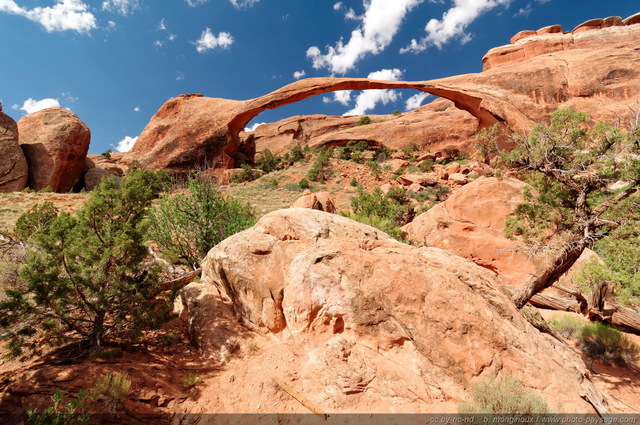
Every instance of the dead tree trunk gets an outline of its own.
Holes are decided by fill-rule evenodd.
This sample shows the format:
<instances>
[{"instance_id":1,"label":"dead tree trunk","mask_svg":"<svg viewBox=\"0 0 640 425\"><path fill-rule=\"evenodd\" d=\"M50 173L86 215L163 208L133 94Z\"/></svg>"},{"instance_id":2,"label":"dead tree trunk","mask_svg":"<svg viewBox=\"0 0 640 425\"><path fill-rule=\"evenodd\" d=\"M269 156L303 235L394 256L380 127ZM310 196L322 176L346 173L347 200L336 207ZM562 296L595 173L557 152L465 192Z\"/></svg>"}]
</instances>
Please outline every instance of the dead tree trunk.
<instances>
[{"instance_id":1,"label":"dead tree trunk","mask_svg":"<svg viewBox=\"0 0 640 425\"><path fill-rule=\"evenodd\" d=\"M588 236L576 241L570 243L565 246L552 265L548 268L539 276L524 287L521 291L514 295L513 300L517 308L521 309L534 295L551 286L574 265L585 249L594 242L594 238Z\"/></svg>"}]
</instances>

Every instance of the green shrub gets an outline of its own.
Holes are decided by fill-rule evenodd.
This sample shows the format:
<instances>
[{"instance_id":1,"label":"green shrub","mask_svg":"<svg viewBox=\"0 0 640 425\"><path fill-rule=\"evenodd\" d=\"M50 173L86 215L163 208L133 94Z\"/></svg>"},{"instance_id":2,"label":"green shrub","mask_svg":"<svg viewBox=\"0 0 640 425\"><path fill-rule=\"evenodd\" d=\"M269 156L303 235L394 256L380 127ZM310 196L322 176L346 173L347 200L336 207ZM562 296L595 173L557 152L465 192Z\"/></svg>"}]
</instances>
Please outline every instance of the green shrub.
<instances>
[{"instance_id":1,"label":"green shrub","mask_svg":"<svg viewBox=\"0 0 640 425\"><path fill-rule=\"evenodd\" d=\"M363 116L359 118L358 125L366 125L371 123L371 119L367 116Z\"/></svg>"},{"instance_id":2,"label":"green shrub","mask_svg":"<svg viewBox=\"0 0 640 425\"><path fill-rule=\"evenodd\" d=\"M292 149L289 156L289 160L291 164L294 164L305 159L306 155L305 154L300 146L301 145L297 145L292 148Z\"/></svg>"},{"instance_id":3,"label":"green shrub","mask_svg":"<svg viewBox=\"0 0 640 425\"><path fill-rule=\"evenodd\" d=\"M51 398L53 402L53 406L47 408L40 414L37 409L27 410L27 418L26 425L51 425L55 424L66 425L80 425L88 423L90 416L85 413L87 402L95 398L95 396L82 389L78 393L76 397L72 397L62 390L57 387Z\"/></svg>"},{"instance_id":4,"label":"green shrub","mask_svg":"<svg viewBox=\"0 0 640 425\"><path fill-rule=\"evenodd\" d=\"M269 149L265 149L256 155L256 168L260 169L266 173L269 173L276 170L278 166L282 160L282 158L273 154Z\"/></svg>"},{"instance_id":5,"label":"green shrub","mask_svg":"<svg viewBox=\"0 0 640 425\"><path fill-rule=\"evenodd\" d=\"M413 154L419 150L419 149L418 145L414 142L411 142L410 145L405 147L401 149L404 154L408 156L412 156Z\"/></svg>"},{"instance_id":6,"label":"green shrub","mask_svg":"<svg viewBox=\"0 0 640 425\"><path fill-rule=\"evenodd\" d=\"M351 200L351 206L354 213L351 218L357 221L365 223L384 231L394 238L399 239L401 232L399 227L411 221L415 214L413 208L406 204L409 198L404 190L400 188L392 188L386 196L378 186L370 193L365 192L362 186L357 186L358 195Z\"/></svg>"},{"instance_id":7,"label":"green shrub","mask_svg":"<svg viewBox=\"0 0 640 425\"><path fill-rule=\"evenodd\" d=\"M96 380L94 390L96 394L104 398L107 406L116 409L126 400L129 395L131 387L131 383L126 374L118 374L120 373L110 374L108 373Z\"/></svg>"},{"instance_id":8,"label":"green shrub","mask_svg":"<svg viewBox=\"0 0 640 425\"><path fill-rule=\"evenodd\" d=\"M350 181L350 185L353 187L357 187L358 185L358 181L356 179L352 178Z\"/></svg>"},{"instance_id":9,"label":"green shrub","mask_svg":"<svg viewBox=\"0 0 640 425\"><path fill-rule=\"evenodd\" d=\"M232 175L230 179L231 183L240 183L245 182L252 181L260 177L260 173L253 170L251 166L247 164L243 164L241 172Z\"/></svg>"},{"instance_id":10,"label":"green shrub","mask_svg":"<svg viewBox=\"0 0 640 425\"><path fill-rule=\"evenodd\" d=\"M58 214L50 204L33 208L20 218L17 231L34 249L30 250L25 266L19 271L26 288L6 290L7 299L0 304L0 324L4 329L4 337L8 339L12 355L19 355L22 348L33 348L46 343L59 344L73 339L87 341L86 348L100 346L104 337L117 341L137 339L145 329L157 328L170 316L171 306L166 294L157 292L160 285L157 268L143 265L149 250L144 243L148 228L146 212L163 186L161 175L147 171L136 171L123 179L119 186L112 177L103 180L75 216L63 212Z\"/></svg>"},{"instance_id":11,"label":"green shrub","mask_svg":"<svg viewBox=\"0 0 640 425\"><path fill-rule=\"evenodd\" d=\"M623 366L630 364L637 355L638 351L638 347L623 334L616 329L598 322L591 322L580 330L579 337L581 341L581 349L590 357L594 359L600 359L607 363L615 363Z\"/></svg>"},{"instance_id":12,"label":"green shrub","mask_svg":"<svg viewBox=\"0 0 640 425\"><path fill-rule=\"evenodd\" d=\"M401 115L400 111L396 110L394 110L393 113L394 116L398 116Z\"/></svg>"},{"instance_id":13,"label":"green shrub","mask_svg":"<svg viewBox=\"0 0 640 425\"><path fill-rule=\"evenodd\" d=\"M372 159L378 162L382 162L386 161L391 158L392 153L390 149L386 147L382 147L374 151Z\"/></svg>"},{"instance_id":14,"label":"green shrub","mask_svg":"<svg viewBox=\"0 0 640 425\"><path fill-rule=\"evenodd\" d=\"M308 189L310 188L310 184L308 180L306 180L308 179L303 177L298 183L299 188L304 189Z\"/></svg>"},{"instance_id":15,"label":"green shrub","mask_svg":"<svg viewBox=\"0 0 640 425\"><path fill-rule=\"evenodd\" d=\"M432 159L424 159L419 165L419 167L420 171L425 172L429 172L433 171L433 168L436 162Z\"/></svg>"},{"instance_id":16,"label":"green shrub","mask_svg":"<svg viewBox=\"0 0 640 425\"><path fill-rule=\"evenodd\" d=\"M197 374L189 374L183 379L182 383L185 388L189 389L194 388L201 384L202 382L202 378Z\"/></svg>"},{"instance_id":17,"label":"green shrub","mask_svg":"<svg viewBox=\"0 0 640 425\"><path fill-rule=\"evenodd\" d=\"M110 149L107 149L105 152L101 153L102 156L108 159L111 159L111 153L113 153L114 152Z\"/></svg>"},{"instance_id":18,"label":"green shrub","mask_svg":"<svg viewBox=\"0 0 640 425\"><path fill-rule=\"evenodd\" d=\"M549 319L549 324L557 333L566 338L575 338L579 337L582 329L585 325L584 320L576 317L566 315L550 320Z\"/></svg>"},{"instance_id":19,"label":"green shrub","mask_svg":"<svg viewBox=\"0 0 640 425\"><path fill-rule=\"evenodd\" d=\"M494 379L483 381L473 386L471 393L471 400L458 406L458 412L462 414L545 414L550 413L547 403L539 396L531 390L524 387L519 381L514 378L507 376L504 380L498 381Z\"/></svg>"},{"instance_id":20,"label":"green shrub","mask_svg":"<svg viewBox=\"0 0 640 425\"><path fill-rule=\"evenodd\" d=\"M231 198L226 198L221 194L213 183L198 175L186 182L187 192L165 194L159 201L149 215L151 226L150 236L163 250L167 249L179 252L180 256L194 269L198 268L201 260L208 252L213 247L226 238L255 224L256 218L249 204L243 204Z\"/></svg>"},{"instance_id":21,"label":"green shrub","mask_svg":"<svg viewBox=\"0 0 640 425\"><path fill-rule=\"evenodd\" d=\"M311 181L322 182L330 178L332 174L331 170L327 168L329 164L332 152L332 150L328 149L322 149L319 153L314 164L313 168L308 171L306 178Z\"/></svg>"}]
</instances>

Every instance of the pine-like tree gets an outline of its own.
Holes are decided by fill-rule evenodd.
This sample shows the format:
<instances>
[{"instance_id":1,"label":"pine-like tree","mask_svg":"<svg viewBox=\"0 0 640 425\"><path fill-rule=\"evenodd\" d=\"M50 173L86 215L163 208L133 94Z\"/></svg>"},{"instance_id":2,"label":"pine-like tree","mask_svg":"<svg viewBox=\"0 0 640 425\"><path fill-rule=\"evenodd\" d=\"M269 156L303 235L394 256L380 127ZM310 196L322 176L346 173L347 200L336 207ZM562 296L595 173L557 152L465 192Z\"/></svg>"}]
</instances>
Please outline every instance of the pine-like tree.
<instances>
[{"instance_id":1,"label":"pine-like tree","mask_svg":"<svg viewBox=\"0 0 640 425\"><path fill-rule=\"evenodd\" d=\"M564 108L553 113L549 126L536 126L529 136L514 136L516 147L509 152L501 151L501 159L507 168L516 169L537 189L525 191L525 202L517 208L515 216L508 220L506 230L509 235L517 235L542 245L552 240L561 247L556 250L555 259L545 271L528 283L524 289L514 296L514 301L519 308L523 307L532 296L555 283L575 262L585 249L606 238L611 252L615 251L610 244L624 243L625 235L639 235L640 202L638 192L640 185L640 131L634 124L629 131L623 131L610 124L601 122L592 127L588 125L589 115Z\"/></svg>"},{"instance_id":2,"label":"pine-like tree","mask_svg":"<svg viewBox=\"0 0 640 425\"><path fill-rule=\"evenodd\" d=\"M170 314L170 300L157 295L159 286L158 269L143 264L148 252L145 241L148 224L146 213L161 187L158 174L147 171L136 171L122 181L120 187L113 178L105 179L91 194L83 208L75 215L64 212L58 213L52 204L44 204L36 207L23 215L16 224L16 234L32 247L25 266L19 274L26 285L26 290L6 290L7 299L0 304L0 324L4 329L12 353L17 356L25 345L33 346L43 342L62 343L71 340L82 340L90 346L99 346L106 339L119 341L138 337L143 330L159 326ZM44 330L46 338L41 337Z\"/></svg>"}]
</instances>

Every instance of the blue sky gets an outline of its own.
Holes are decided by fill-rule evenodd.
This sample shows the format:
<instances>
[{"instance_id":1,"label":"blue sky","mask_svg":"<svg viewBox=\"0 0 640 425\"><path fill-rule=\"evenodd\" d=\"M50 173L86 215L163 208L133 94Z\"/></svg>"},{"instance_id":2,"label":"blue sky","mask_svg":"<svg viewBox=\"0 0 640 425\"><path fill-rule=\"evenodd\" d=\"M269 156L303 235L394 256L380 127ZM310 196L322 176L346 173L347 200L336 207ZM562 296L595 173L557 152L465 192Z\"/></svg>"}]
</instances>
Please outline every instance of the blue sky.
<instances>
[{"instance_id":1,"label":"blue sky","mask_svg":"<svg viewBox=\"0 0 640 425\"><path fill-rule=\"evenodd\" d=\"M481 59L488 49L508 43L512 35L521 30L560 24L568 31L587 19L615 16L627 17L640 11L638 0L328 0L0 0L0 98L5 112L17 121L25 114L50 105L72 109L92 130L90 153L101 153L108 149L126 149L165 101L182 93L200 93L214 98L249 99L268 93L299 78L337 76L411 80L422 80L481 71ZM252 124L274 121L297 114L387 113L408 110L430 101L411 90L328 94L260 114Z\"/></svg>"}]
</instances>

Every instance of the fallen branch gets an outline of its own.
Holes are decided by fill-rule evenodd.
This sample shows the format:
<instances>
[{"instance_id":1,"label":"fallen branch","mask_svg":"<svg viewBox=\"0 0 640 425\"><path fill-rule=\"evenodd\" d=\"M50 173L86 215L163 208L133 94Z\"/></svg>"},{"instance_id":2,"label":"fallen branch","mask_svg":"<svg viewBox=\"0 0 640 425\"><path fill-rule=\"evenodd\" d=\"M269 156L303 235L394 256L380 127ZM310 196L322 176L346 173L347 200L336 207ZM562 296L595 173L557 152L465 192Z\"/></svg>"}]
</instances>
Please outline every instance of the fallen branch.
<instances>
[{"instance_id":1,"label":"fallen branch","mask_svg":"<svg viewBox=\"0 0 640 425\"><path fill-rule=\"evenodd\" d=\"M323 411L307 398L298 392L290 386L284 382L276 378L272 378L275 384L290 395L313 413L318 415L322 415L326 414Z\"/></svg>"}]
</instances>

